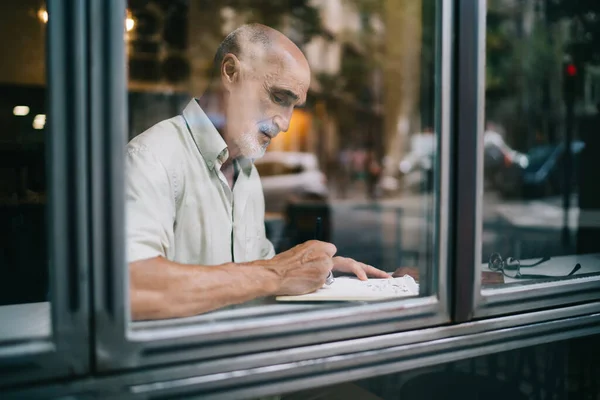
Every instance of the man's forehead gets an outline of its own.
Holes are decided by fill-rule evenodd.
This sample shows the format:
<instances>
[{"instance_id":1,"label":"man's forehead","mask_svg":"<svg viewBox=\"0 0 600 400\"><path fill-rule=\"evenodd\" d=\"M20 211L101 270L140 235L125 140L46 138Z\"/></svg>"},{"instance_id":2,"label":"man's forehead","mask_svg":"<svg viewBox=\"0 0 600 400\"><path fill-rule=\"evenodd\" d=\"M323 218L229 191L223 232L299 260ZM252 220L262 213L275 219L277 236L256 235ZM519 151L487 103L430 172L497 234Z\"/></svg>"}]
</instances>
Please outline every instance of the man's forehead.
<instances>
[{"instance_id":1,"label":"man's forehead","mask_svg":"<svg viewBox=\"0 0 600 400\"><path fill-rule=\"evenodd\" d=\"M267 85L292 91L296 95L300 97L304 96L310 83L310 70L294 60L288 60L281 62L271 62L264 65L262 69Z\"/></svg>"},{"instance_id":2,"label":"man's forehead","mask_svg":"<svg viewBox=\"0 0 600 400\"><path fill-rule=\"evenodd\" d=\"M291 74L282 73L280 74L272 74L266 77L265 84L269 91L278 93L277 94L286 96L297 103L301 103L305 102L309 83L304 80L294 76Z\"/></svg>"},{"instance_id":3,"label":"man's forehead","mask_svg":"<svg viewBox=\"0 0 600 400\"><path fill-rule=\"evenodd\" d=\"M310 70L307 62L301 52L294 55L284 48L273 45L265 47L251 43L248 47L244 48L243 53L245 61L249 63L250 73L251 79L259 79L266 88L271 91L276 91L280 94L288 96L299 104L306 100L306 95L310 82Z\"/></svg>"}]
</instances>

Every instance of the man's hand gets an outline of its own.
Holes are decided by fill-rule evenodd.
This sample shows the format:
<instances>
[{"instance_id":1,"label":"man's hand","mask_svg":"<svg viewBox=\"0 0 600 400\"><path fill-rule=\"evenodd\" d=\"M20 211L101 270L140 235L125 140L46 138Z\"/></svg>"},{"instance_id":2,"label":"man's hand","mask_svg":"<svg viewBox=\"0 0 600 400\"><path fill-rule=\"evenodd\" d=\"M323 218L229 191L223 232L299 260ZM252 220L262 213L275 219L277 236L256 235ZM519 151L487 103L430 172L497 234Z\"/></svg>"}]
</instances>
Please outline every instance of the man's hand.
<instances>
[{"instance_id":1,"label":"man's hand","mask_svg":"<svg viewBox=\"0 0 600 400\"><path fill-rule=\"evenodd\" d=\"M350 258L340 257L333 257L333 266L332 270L337 272L350 273L355 275L361 280L366 280L370 277L375 278L383 278L383 279L392 277L388 273L373 267L360 262L354 260Z\"/></svg>"},{"instance_id":2,"label":"man's hand","mask_svg":"<svg viewBox=\"0 0 600 400\"><path fill-rule=\"evenodd\" d=\"M317 241L309 241L277 255L271 259L238 264L228 263L214 266L181 264L159 257L129 263L130 283L130 296L132 315L135 320L186 317L218 309L233 304L238 304L260 297L276 295L296 295L310 293L322 287L330 270L356 274L360 280L366 280L368 276L380 278L389 278L387 273L348 258L334 257L337 249L333 244Z\"/></svg>"},{"instance_id":3,"label":"man's hand","mask_svg":"<svg viewBox=\"0 0 600 400\"><path fill-rule=\"evenodd\" d=\"M322 287L329 272L334 266L333 256L337 250L333 244L314 240L311 240L279 254L269 260L254 262L263 266L274 273L279 277L279 283L278 287L275 291L274 295L298 295L312 292Z\"/></svg>"}]
</instances>

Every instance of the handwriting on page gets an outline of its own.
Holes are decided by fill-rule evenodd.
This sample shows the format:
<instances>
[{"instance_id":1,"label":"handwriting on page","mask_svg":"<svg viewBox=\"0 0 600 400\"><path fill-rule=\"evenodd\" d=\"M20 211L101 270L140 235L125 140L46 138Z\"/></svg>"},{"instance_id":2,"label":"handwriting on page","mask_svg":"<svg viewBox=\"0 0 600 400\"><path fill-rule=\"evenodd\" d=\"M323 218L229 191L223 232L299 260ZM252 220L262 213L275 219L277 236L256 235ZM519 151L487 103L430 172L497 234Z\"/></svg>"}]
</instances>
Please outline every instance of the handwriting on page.
<instances>
[{"instance_id":1,"label":"handwriting on page","mask_svg":"<svg viewBox=\"0 0 600 400\"><path fill-rule=\"evenodd\" d=\"M409 287L413 285L407 284L407 280L403 278L393 278L395 279L383 280L372 280L366 281L364 286L369 289L376 293L386 293L399 295L406 294L410 294L414 291L414 287Z\"/></svg>"},{"instance_id":2,"label":"handwriting on page","mask_svg":"<svg viewBox=\"0 0 600 400\"><path fill-rule=\"evenodd\" d=\"M411 296L415 296L419 294L419 286L412 277L405 275L406 276L387 279L370 279L366 281L361 281L356 278L350 277L341 277L336 279L333 284L324 286L315 292L303 295L293 296L281 296L277 297L277 301L372 301Z\"/></svg>"}]
</instances>

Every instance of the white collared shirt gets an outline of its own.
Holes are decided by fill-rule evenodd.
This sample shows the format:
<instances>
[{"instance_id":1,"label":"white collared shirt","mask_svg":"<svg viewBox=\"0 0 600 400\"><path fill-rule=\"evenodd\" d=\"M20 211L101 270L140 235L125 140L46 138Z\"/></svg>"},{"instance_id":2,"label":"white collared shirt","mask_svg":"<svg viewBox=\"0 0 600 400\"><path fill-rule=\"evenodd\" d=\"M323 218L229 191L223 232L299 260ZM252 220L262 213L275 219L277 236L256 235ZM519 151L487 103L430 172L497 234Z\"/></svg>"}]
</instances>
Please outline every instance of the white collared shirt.
<instances>
[{"instance_id":1,"label":"white collared shirt","mask_svg":"<svg viewBox=\"0 0 600 400\"><path fill-rule=\"evenodd\" d=\"M161 122L131 140L127 147L126 177L127 255L128 262L162 256L175 262L187 264L216 265L228 262L242 262L272 258L275 253L272 245L265 236L264 219L264 197L259 176L252 162L246 159L239 162L240 171L232 191L220 168L229 156L226 143L194 98L187 106L182 115Z\"/></svg>"}]
</instances>

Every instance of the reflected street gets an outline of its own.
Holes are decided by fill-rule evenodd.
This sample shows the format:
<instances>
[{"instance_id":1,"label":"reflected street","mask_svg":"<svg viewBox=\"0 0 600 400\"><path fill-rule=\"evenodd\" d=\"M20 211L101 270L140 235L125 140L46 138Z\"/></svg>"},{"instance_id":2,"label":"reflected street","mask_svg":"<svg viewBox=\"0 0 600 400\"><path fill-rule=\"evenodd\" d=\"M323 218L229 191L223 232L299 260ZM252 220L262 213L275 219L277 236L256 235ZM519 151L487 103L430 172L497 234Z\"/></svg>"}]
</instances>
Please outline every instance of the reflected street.
<instances>
[{"instance_id":1,"label":"reflected street","mask_svg":"<svg viewBox=\"0 0 600 400\"><path fill-rule=\"evenodd\" d=\"M433 256L424 241L433 231L433 217L427 214L433 200L431 194L410 193L394 199L387 199L374 202L367 199L363 190L349 191L344 199L338 198L333 190L329 205L331 216L331 241L337 246L339 255L355 258L388 271L392 271L401 266L420 266ZM508 201L492 191L486 191L483 202L482 263L486 263L490 253L497 252L519 258L549 257L573 253L577 225L578 209L573 206L569 214L570 234L568 243L563 243L563 210L560 196L532 199L517 199ZM271 240L275 243L281 243L284 233L282 220L275 216L267 221ZM574 197L570 205L576 205L578 200Z\"/></svg>"}]
</instances>

